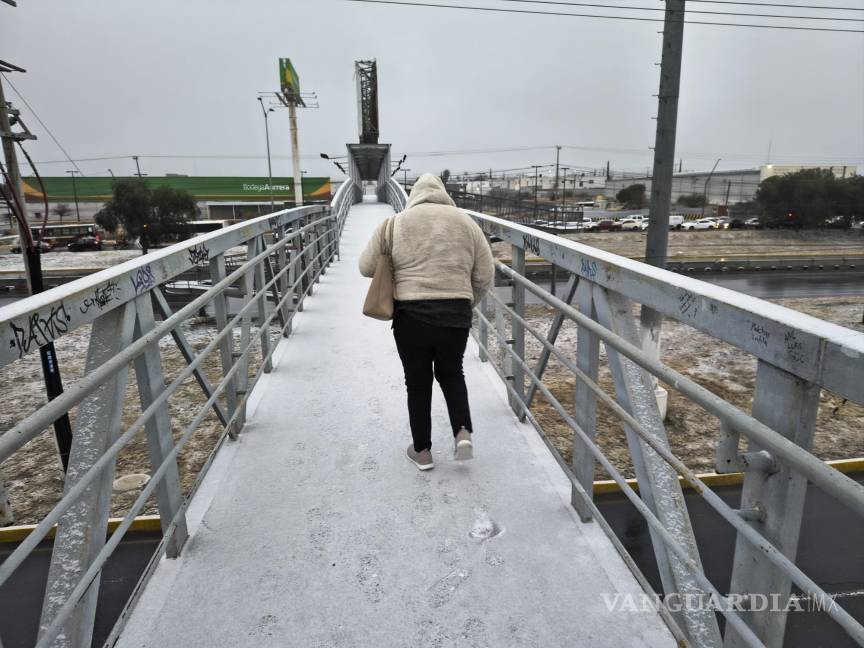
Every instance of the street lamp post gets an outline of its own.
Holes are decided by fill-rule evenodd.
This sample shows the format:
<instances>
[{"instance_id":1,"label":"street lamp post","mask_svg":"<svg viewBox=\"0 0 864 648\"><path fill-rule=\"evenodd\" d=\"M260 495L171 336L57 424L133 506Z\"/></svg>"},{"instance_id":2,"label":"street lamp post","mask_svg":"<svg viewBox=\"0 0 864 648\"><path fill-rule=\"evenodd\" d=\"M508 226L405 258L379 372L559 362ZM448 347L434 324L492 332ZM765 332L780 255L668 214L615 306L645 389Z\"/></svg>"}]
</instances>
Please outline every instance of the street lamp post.
<instances>
[{"instance_id":1,"label":"street lamp post","mask_svg":"<svg viewBox=\"0 0 864 648\"><path fill-rule=\"evenodd\" d=\"M258 97L265 123L265 130L268 170L268 179L270 191L270 196L271 210L275 210L274 203L271 156L269 137L269 113L273 112L274 108L265 108L262 97Z\"/></svg>"},{"instance_id":2,"label":"street lamp post","mask_svg":"<svg viewBox=\"0 0 864 648\"><path fill-rule=\"evenodd\" d=\"M75 175L79 171L75 170L70 170L65 172L71 175L72 179L73 189L76 211L77 222L80 223L81 222L80 215L79 203L77 191L77 185Z\"/></svg>"}]
</instances>

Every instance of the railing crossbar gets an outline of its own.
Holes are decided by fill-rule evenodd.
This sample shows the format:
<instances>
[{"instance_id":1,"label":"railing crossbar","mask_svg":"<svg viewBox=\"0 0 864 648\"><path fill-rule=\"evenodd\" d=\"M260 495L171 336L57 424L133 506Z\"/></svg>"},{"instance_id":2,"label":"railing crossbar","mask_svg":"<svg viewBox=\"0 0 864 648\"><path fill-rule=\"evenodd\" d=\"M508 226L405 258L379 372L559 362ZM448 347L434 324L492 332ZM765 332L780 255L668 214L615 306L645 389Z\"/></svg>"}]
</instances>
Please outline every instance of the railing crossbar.
<instances>
[{"instance_id":1,"label":"railing crossbar","mask_svg":"<svg viewBox=\"0 0 864 648\"><path fill-rule=\"evenodd\" d=\"M571 417L542 382L535 382L538 389L565 421L583 441L594 456L646 520L657 532L664 542L688 568L700 586L722 601L723 596L712 584L659 520L621 474L608 460L600 449ZM524 416L530 420L533 426L567 475L568 480L582 495L587 496L579 481L548 438L541 431L542 427L527 407L522 402L521 407ZM720 611L741 634L750 646L761 648L765 646L735 611L721 606ZM511 396L519 402L519 394L495 362L489 363L502 380ZM504 345L509 355L514 359L521 362L529 377L536 378L530 367L520 359L508 345ZM478 341L475 336L475 343L489 355L489 349ZM478 313L479 317L486 321L487 325L492 324L483 315Z\"/></svg>"},{"instance_id":2,"label":"railing crossbar","mask_svg":"<svg viewBox=\"0 0 864 648\"><path fill-rule=\"evenodd\" d=\"M216 347L222 339L232 333L235 326L245 313L255 305L259 295L252 299L243 306L223 330L218 333L180 373L175 379L107 450L65 495L0 566L0 585L2 585L27 556L47 534L60 518L85 491L89 486L147 422ZM265 254L265 252L243 265L212 289L215 295L219 291L217 286L224 284L229 285L247 271L246 266ZM220 394L236 371L233 367L223 378L214 390L214 394ZM170 329L157 337L155 333L159 327L146 335L153 338L148 344L142 345L142 350L149 344L157 343L159 339L170 332ZM185 308L178 311L173 317L178 317L190 306L194 305L194 301ZM128 360L119 366L118 370L126 366ZM294 292L287 292L286 297L291 296ZM260 295L266 295L266 291L261 291ZM207 296L206 292L199 299ZM197 312L196 307L190 312ZM107 375L113 375L114 370ZM234 420L233 415L229 422Z\"/></svg>"},{"instance_id":3,"label":"railing crossbar","mask_svg":"<svg viewBox=\"0 0 864 648\"><path fill-rule=\"evenodd\" d=\"M206 292L189 303L90 374L85 376L49 403L26 418L14 427L0 436L0 463L6 460L17 450L31 440L56 419L58 412L67 412L100 386L106 380L122 369L148 346L157 342L219 294L243 277L248 270L278 247L286 245L292 236L304 233L306 229L314 226L318 220L295 232L249 260ZM245 313L255 300L250 300L239 313ZM230 331L238 320L236 315L226 329ZM327 216L319 221L330 220L332 216Z\"/></svg>"},{"instance_id":4,"label":"railing crossbar","mask_svg":"<svg viewBox=\"0 0 864 648\"><path fill-rule=\"evenodd\" d=\"M783 554L776 547L745 520L666 447L661 444L634 418L558 350L549 344L550 350L560 360L632 429L667 463L686 479L703 499L779 569L790 576L795 584L810 596L822 600L829 600L830 596ZM853 637L864 643L864 627L839 606L832 605L825 611ZM575 430L577 423L566 414L563 407L548 390L541 389L542 381L508 344L504 344L506 351L525 368L534 385L542 391L559 414L566 415L568 425ZM542 343L548 344L539 333L492 292L491 296L513 317L521 321L529 332ZM489 325L487 320L477 308L476 313ZM495 335L500 345L502 340Z\"/></svg>"},{"instance_id":5,"label":"railing crossbar","mask_svg":"<svg viewBox=\"0 0 864 648\"><path fill-rule=\"evenodd\" d=\"M245 365L236 362L216 387L208 400L200 408L175 445L154 473L112 535L94 559L64 604L40 638L36 648L48 647L56 637L64 623L114 550L119 544L128 529L181 451L208 413L235 373ZM262 362L247 392L243 397L244 402L249 396L254 386L263 374L263 367L275 352L277 345L273 345ZM262 324L261 329L266 329L277 315L282 302L293 296L293 292L287 292ZM248 355L259 343L255 337L250 337L249 344L240 352L242 357ZM230 427L242 412L242 403L240 403L229 420L226 428ZM171 521L171 530L166 536L170 535L185 507L182 507ZM262 296L266 296L266 290L262 289L245 307L250 307ZM328 243L312 260L316 261L327 252ZM95 464L91 471L99 472ZM202 351L201 355L208 353L211 349ZM311 262L306 270L313 268Z\"/></svg>"},{"instance_id":6,"label":"railing crossbar","mask_svg":"<svg viewBox=\"0 0 864 648\"><path fill-rule=\"evenodd\" d=\"M845 475L828 467L816 457L751 416L743 412L684 375L649 357L639 348L617 335L500 262L495 262L498 269L516 281L538 297L596 335L611 347L677 391L683 394L715 416L771 452L778 459L782 459L826 492L834 496L860 515L864 516L864 487Z\"/></svg>"}]
</instances>

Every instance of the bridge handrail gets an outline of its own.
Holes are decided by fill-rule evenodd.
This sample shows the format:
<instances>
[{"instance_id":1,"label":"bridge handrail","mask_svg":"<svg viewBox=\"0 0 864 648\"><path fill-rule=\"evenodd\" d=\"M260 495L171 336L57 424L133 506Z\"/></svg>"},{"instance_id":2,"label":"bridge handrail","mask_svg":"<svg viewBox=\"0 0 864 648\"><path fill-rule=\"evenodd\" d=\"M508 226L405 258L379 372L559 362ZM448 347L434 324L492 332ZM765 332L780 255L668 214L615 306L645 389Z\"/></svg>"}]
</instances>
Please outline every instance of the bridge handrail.
<instances>
[{"instance_id":1,"label":"bridge handrail","mask_svg":"<svg viewBox=\"0 0 864 648\"><path fill-rule=\"evenodd\" d=\"M0 436L0 462L7 459L60 415L78 406L77 424L63 497L0 566L0 586L58 524L37 646L50 646L61 631L74 648L90 645L99 572L149 498L156 494L163 534L161 549L170 557L178 556L186 537L185 512L191 493L185 501L179 484L177 456L212 409L225 427L221 434L236 438L243 428L248 397L261 377L270 371L273 355L282 338L290 334L293 318L331 261L339 255L339 240L350 206L359 199L359 190L353 182L344 183L329 206L284 210L195 238L0 309L0 320L7 325L61 304L74 304L82 317L69 318L67 331L92 321L86 375ZM105 539L112 479L117 455L142 429L146 429L151 453L151 477L107 543ZM208 263L213 285L178 311L172 314L159 286L204 260ZM193 374L207 397L176 443L172 436L168 398ZM184 337L179 324L212 302L217 332L203 349L195 353ZM122 395L128 364L134 361L141 402L141 415L121 434ZM172 334L188 364L166 388L159 353L159 339ZM147 267L151 281L133 290L110 295L107 303L86 302L96 288L131 278ZM203 360L217 350L222 360L222 378L214 388L202 371ZM246 259L235 271L225 272L225 252L245 243ZM238 286L243 302L236 315L229 316L226 292ZM250 379L254 348L260 349L260 362ZM280 333L273 344L269 325L277 320ZM151 298L164 317L162 323L155 323ZM234 329L240 327L240 350L235 352ZM257 316L258 332L252 332L253 310ZM267 299L272 297L274 303L268 316Z\"/></svg>"},{"instance_id":2,"label":"bridge handrail","mask_svg":"<svg viewBox=\"0 0 864 648\"><path fill-rule=\"evenodd\" d=\"M512 281L513 298L505 301L492 292L475 309L478 325L475 335L484 362L496 357L488 341L492 329L499 358L491 365L505 382L514 412L533 423L573 484L573 504L584 520L595 518L611 533L593 501L594 464L598 461L648 522L665 591L691 591L719 595L704 574L677 477L679 473L736 530L737 543L731 590L751 594L777 591L788 600L790 581L808 596L824 603L830 596L794 564L807 479L860 515L864 515L864 486L819 461L809 450L822 386L864 405L862 385L852 377L864 375L864 335L794 311L491 216L468 211L489 237L512 244L511 267L497 262L498 273ZM736 346L759 358L753 414L747 414L642 350L632 311L634 301ZM652 375L721 420L721 435L717 444L717 472L745 472L741 510L732 509L669 449L653 388ZM628 442L639 485L638 495L596 443L596 400L602 401L629 430ZM758 645L782 641L785 613L767 620L740 617L734 610L721 610L728 620L727 646ZM538 390L574 432L573 463L568 465L545 435L530 406ZM560 298L525 278L525 250L571 273L567 299ZM576 405L571 414L541 381L552 355L576 378ZM697 645L714 645L720 636L712 617L696 610L677 619ZM526 289L557 313L548 336L534 329L524 315ZM564 318L578 325L576 363L554 345ZM825 611L857 641L864 643L864 627L834 601ZM603 391L598 382L599 342L605 344L618 402ZM535 368L526 363L525 331L537 339L543 351ZM738 453L739 434L750 440L750 452Z\"/></svg>"}]
</instances>

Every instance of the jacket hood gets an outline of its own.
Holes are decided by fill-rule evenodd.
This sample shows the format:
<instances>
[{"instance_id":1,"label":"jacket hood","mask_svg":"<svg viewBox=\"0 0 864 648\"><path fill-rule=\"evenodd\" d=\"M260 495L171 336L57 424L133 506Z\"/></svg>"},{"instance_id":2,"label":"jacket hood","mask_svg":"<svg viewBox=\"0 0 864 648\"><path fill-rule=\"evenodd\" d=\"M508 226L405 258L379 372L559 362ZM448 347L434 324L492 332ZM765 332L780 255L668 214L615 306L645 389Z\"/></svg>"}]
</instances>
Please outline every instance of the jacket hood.
<instances>
[{"instance_id":1,"label":"jacket hood","mask_svg":"<svg viewBox=\"0 0 864 648\"><path fill-rule=\"evenodd\" d=\"M413 186L405 209L428 203L455 206L455 203L448 194L444 185L439 176L427 173L420 176Z\"/></svg>"}]
</instances>

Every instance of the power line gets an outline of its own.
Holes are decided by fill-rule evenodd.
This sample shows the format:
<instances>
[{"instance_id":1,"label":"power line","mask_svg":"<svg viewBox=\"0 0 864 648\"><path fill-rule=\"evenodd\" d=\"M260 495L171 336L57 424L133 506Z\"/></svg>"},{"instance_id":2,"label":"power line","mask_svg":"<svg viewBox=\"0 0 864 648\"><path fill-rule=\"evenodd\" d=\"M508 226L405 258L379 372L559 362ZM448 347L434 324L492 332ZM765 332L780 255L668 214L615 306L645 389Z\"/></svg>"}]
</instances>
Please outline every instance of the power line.
<instances>
[{"instance_id":1,"label":"power line","mask_svg":"<svg viewBox=\"0 0 864 648\"><path fill-rule=\"evenodd\" d=\"M745 1L721 0L687 0L691 2L742 5L755 6L810 9L844 11L864 11L864 8L854 7L839 7L833 6L805 5L774 3L751 2Z\"/></svg>"},{"instance_id":2,"label":"power line","mask_svg":"<svg viewBox=\"0 0 864 648\"><path fill-rule=\"evenodd\" d=\"M591 18L643 22L664 22L663 18L655 18L562 12L540 11L521 9L512 9L443 4L436 4L421 2L407 2L399 0L344 0L350 2L372 4L380 4L415 7L450 9L484 12L548 16L558 16ZM789 26L785 25L765 25L746 23L732 23L684 20L684 24L692 24L718 26L803 31L864 33L864 30L818 27Z\"/></svg>"},{"instance_id":3,"label":"power line","mask_svg":"<svg viewBox=\"0 0 864 648\"><path fill-rule=\"evenodd\" d=\"M699 10L687 9L686 14L703 14L727 16L772 18L807 20L845 21L850 22L864 22L862 18L833 17L823 16L803 16L783 14L769 14L734 12ZM633 11L666 12L665 8L631 6L625 5L603 4L576 2L567 2L560 0L496 0L500 2L506 2L524 4L537 4L546 5L590 7L616 9L621 9Z\"/></svg>"},{"instance_id":4,"label":"power line","mask_svg":"<svg viewBox=\"0 0 864 648\"><path fill-rule=\"evenodd\" d=\"M38 122L45 130L54 142L66 157L66 161L70 162L81 175L85 175L51 131L28 102L26 99L5 74L0 74L24 104L30 111Z\"/></svg>"}]
</instances>

